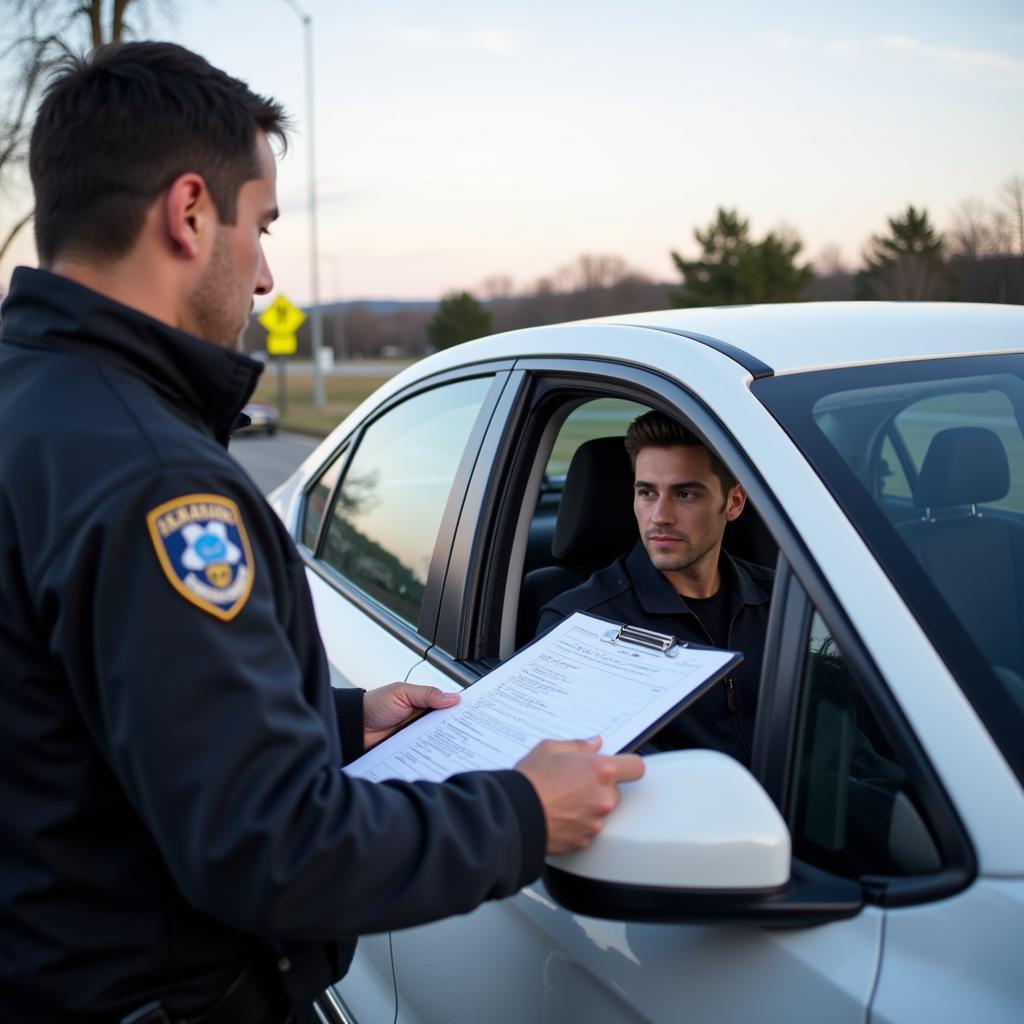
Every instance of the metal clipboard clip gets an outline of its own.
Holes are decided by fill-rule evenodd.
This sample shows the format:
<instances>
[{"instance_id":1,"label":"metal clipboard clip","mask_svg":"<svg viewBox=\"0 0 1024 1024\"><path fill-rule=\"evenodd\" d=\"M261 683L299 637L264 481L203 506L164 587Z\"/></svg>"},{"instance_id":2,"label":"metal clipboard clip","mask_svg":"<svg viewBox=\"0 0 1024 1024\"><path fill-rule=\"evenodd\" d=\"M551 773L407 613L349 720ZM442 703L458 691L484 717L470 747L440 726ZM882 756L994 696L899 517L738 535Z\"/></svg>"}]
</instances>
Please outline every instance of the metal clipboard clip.
<instances>
[{"instance_id":1,"label":"metal clipboard clip","mask_svg":"<svg viewBox=\"0 0 1024 1024\"><path fill-rule=\"evenodd\" d=\"M653 652L659 652L668 657L676 657L682 647L686 646L685 642L679 642L675 636L628 625L623 625L617 629L609 629L600 637L604 642L632 644Z\"/></svg>"}]
</instances>

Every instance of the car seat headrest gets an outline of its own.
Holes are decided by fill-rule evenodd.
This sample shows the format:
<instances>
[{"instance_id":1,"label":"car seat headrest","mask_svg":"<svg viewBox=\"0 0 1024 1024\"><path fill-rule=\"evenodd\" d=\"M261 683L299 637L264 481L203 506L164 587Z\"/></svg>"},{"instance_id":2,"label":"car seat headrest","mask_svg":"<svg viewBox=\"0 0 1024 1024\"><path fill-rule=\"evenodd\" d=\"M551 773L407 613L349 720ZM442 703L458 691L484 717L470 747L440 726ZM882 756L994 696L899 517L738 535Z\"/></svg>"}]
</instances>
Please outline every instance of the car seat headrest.
<instances>
[{"instance_id":1,"label":"car seat headrest","mask_svg":"<svg viewBox=\"0 0 1024 1024\"><path fill-rule=\"evenodd\" d=\"M633 471L621 436L598 438L584 442L573 455L566 477L552 541L552 554L558 561L570 564L605 564L632 547L638 536L638 528L633 512Z\"/></svg>"},{"instance_id":2,"label":"car seat headrest","mask_svg":"<svg viewBox=\"0 0 1024 1024\"><path fill-rule=\"evenodd\" d=\"M1005 449L999 437L990 429L978 427L959 427L941 430L932 438L913 493L915 505L920 508L935 508L994 501L1005 497L1009 490L1009 464Z\"/></svg>"}]
</instances>

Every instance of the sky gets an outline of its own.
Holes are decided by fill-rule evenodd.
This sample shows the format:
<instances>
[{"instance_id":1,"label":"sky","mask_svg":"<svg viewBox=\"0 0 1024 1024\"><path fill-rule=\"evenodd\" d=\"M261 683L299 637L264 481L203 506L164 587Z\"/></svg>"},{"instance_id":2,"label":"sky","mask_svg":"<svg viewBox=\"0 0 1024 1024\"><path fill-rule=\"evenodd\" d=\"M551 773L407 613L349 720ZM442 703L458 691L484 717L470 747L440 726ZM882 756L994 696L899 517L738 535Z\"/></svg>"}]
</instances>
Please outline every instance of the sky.
<instances>
[{"instance_id":1,"label":"sky","mask_svg":"<svg viewBox=\"0 0 1024 1024\"><path fill-rule=\"evenodd\" d=\"M910 203L927 208L938 227L948 227L957 204L969 196L993 204L1005 179L1024 172L1024 5L1018 0L863 0L859 3L563 0L436 0L390 0L372 5L345 0L297 0L312 17L321 299L432 298L455 289L477 290L485 278L507 274L519 291L585 253L617 255L656 280L677 281L668 251L697 254L692 229L708 224L718 206L735 207L750 219L755 236L785 224L799 235L811 260L835 244L847 265L856 266L865 240ZM287 0L182 0L150 15L148 36L181 42L259 91L281 100L294 116L297 132L279 168L280 219L266 245L277 288L299 304L310 299L307 199L308 131L302 22ZM15 262L35 262L28 230L0 271L4 285ZM28 198L25 191L0 203L0 225Z\"/></svg>"}]
</instances>

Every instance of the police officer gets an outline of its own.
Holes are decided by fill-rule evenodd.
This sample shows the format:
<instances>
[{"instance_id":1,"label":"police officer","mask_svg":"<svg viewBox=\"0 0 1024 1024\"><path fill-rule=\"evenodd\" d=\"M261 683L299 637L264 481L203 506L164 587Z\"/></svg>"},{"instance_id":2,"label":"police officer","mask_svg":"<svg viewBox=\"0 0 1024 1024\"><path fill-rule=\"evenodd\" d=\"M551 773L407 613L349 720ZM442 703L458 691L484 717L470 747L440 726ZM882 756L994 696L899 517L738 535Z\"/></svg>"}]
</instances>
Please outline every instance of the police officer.
<instances>
[{"instance_id":1,"label":"police officer","mask_svg":"<svg viewBox=\"0 0 1024 1024\"><path fill-rule=\"evenodd\" d=\"M345 973L359 933L411 926L508 895L537 876L544 854L586 846L618 799L618 783L642 774L638 758L597 755L598 741L541 744L512 771L462 774L443 784L374 784L347 779L338 768L418 711L456 701L434 689L396 683L368 693L332 690L301 562L284 528L224 448L234 421L256 384L260 365L233 351L253 299L273 286L260 241L277 214L272 140L285 141L282 108L178 46L141 42L104 49L68 64L49 86L33 130L30 158L40 270L18 268L3 310L0 371L0 1021L276 1021L309 1018L314 994Z\"/></svg>"}]
</instances>

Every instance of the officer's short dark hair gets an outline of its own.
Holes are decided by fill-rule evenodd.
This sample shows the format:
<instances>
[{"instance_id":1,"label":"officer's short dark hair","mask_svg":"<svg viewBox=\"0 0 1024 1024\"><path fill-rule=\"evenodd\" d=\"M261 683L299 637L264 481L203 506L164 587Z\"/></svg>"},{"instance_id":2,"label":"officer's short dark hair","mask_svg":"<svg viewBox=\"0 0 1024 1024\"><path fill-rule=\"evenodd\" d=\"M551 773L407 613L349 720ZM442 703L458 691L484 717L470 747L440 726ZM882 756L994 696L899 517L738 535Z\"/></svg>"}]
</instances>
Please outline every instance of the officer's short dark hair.
<instances>
[{"instance_id":1,"label":"officer's short dark hair","mask_svg":"<svg viewBox=\"0 0 1024 1024\"><path fill-rule=\"evenodd\" d=\"M31 136L30 169L35 195L35 238L41 264L46 267L64 252L110 259L122 257L136 241L151 203L181 174L193 171L203 177L222 224L235 223L238 193L244 182L260 177L256 145L257 129L285 146L288 121L282 107L178 44L158 42L138 42L104 46L85 57L70 57L63 61L47 87Z\"/></svg>"},{"instance_id":2,"label":"officer's short dark hair","mask_svg":"<svg viewBox=\"0 0 1024 1024\"><path fill-rule=\"evenodd\" d=\"M676 446L691 447L696 446L707 447L699 437L683 424L658 411L650 411L638 417L630 424L625 437L625 447L635 471L637 454L645 447L671 447ZM708 448L713 472L720 480L724 496L737 484L737 480L715 453Z\"/></svg>"}]
</instances>

